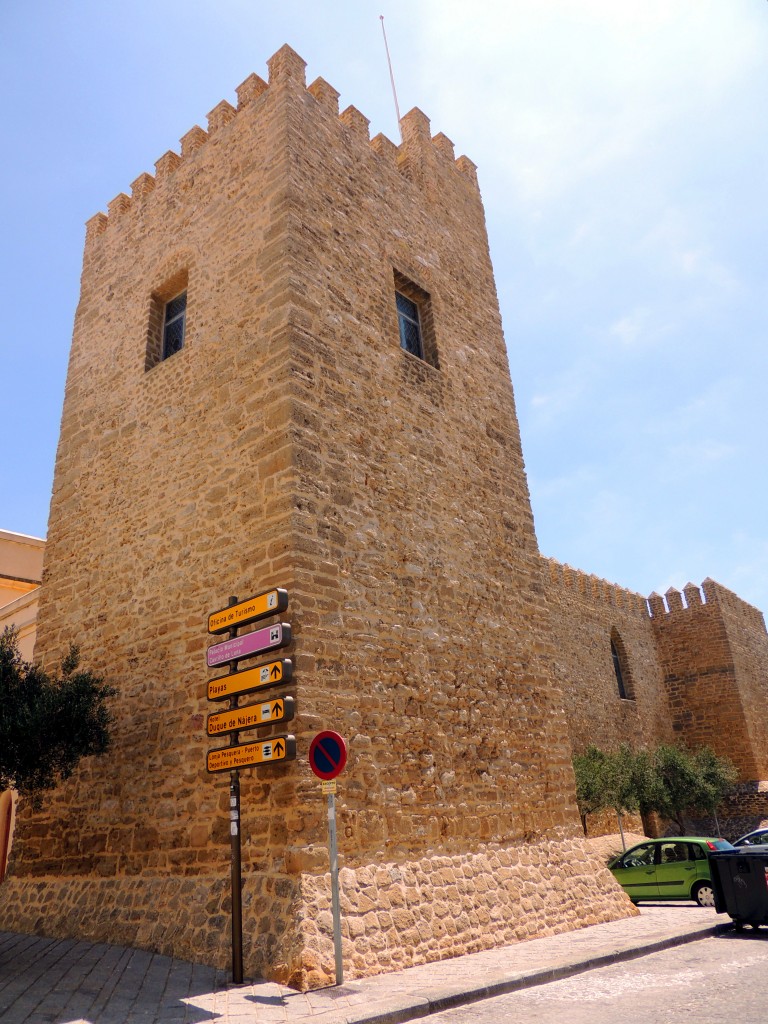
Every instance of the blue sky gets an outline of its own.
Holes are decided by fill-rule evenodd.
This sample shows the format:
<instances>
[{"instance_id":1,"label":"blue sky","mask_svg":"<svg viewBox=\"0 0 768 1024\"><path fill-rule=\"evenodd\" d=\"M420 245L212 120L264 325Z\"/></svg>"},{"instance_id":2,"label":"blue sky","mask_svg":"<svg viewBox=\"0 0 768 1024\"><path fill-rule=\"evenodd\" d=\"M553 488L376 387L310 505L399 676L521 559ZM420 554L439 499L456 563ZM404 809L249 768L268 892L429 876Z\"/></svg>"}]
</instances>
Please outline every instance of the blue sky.
<instances>
[{"instance_id":1,"label":"blue sky","mask_svg":"<svg viewBox=\"0 0 768 1024\"><path fill-rule=\"evenodd\" d=\"M768 224L768 4L761 0L486 0L407 0L259 3L254 0L127 0L119 6L93 0L5 0L0 5L0 81L5 99L0 193L2 318L0 322L0 528L44 536L86 221L162 155L223 98L235 102L234 88L253 70L266 78L266 60L286 41L306 59L308 82L321 75L371 119L371 132L398 138L379 18L384 13L402 112L418 105L479 169L541 552L645 594L711 576L768 611L767 423L764 395L768 373L768 262L765 247Z\"/></svg>"}]
</instances>

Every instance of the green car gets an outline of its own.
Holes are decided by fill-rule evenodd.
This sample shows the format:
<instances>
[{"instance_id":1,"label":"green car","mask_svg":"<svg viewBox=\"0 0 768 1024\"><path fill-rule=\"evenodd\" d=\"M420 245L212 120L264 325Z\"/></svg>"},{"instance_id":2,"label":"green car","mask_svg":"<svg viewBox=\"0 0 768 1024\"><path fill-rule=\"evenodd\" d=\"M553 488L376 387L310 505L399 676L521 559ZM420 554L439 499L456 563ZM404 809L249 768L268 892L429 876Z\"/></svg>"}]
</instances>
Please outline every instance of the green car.
<instances>
[{"instance_id":1,"label":"green car","mask_svg":"<svg viewBox=\"0 0 768 1024\"><path fill-rule=\"evenodd\" d=\"M646 841L633 847L611 861L608 866L634 903L641 901L676 900L692 899L703 907L714 907L714 894L710 876L709 853L733 848L729 842L716 838L692 837L667 837Z\"/></svg>"}]
</instances>

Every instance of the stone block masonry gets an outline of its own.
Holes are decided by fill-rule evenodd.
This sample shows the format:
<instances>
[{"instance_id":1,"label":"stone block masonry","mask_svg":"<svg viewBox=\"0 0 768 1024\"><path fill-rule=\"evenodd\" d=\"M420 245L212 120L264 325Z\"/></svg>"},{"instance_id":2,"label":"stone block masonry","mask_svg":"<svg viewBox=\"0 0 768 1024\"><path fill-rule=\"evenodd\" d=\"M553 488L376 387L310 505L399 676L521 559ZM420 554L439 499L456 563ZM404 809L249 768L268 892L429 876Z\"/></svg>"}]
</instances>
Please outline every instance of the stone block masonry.
<instances>
[{"instance_id":1,"label":"stone block masonry","mask_svg":"<svg viewBox=\"0 0 768 1024\"><path fill-rule=\"evenodd\" d=\"M709 745L720 755L730 757L736 765L742 782L768 779L768 725L764 711L768 697L768 636L762 614L726 588L709 579L704 581L702 589L690 584L684 588L684 596L672 588L665 595L666 601L655 593L649 600L653 626L664 670L674 732L692 746Z\"/></svg>"},{"instance_id":2,"label":"stone block masonry","mask_svg":"<svg viewBox=\"0 0 768 1024\"><path fill-rule=\"evenodd\" d=\"M545 567L559 683L566 700L565 710L570 741L574 751L580 753L590 744L612 751L627 741L634 748L648 747L662 741L672 742L674 737L664 683L664 675L645 597L551 560L546 560ZM619 691L611 646L612 642L621 664L624 692Z\"/></svg>"},{"instance_id":3,"label":"stone block masonry","mask_svg":"<svg viewBox=\"0 0 768 1024\"><path fill-rule=\"evenodd\" d=\"M710 579L700 587L688 583L682 593L671 587L663 597L655 593L647 598L550 560L546 560L547 589L555 647L558 679L565 698L565 711L572 748L579 754L591 743L609 751L626 742L635 749L674 742L695 749L705 745L736 763L741 783L714 817L689 818L688 830L697 834L714 834L721 827L727 838L734 838L768 820L768 791L766 755L768 738L763 710L768 699L768 638L762 613ZM591 815L590 828L614 828L613 824ZM622 691L618 687L614 652L622 674Z\"/></svg>"},{"instance_id":4,"label":"stone block masonry","mask_svg":"<svg viewBox=\"0 0 768 1024\"><path fill-rule=\"evenodd\" d=\"M338 115L338 93L321 78L306 88L303 59L286 46L269 60L268 83L253 75L237 89L237 107L223 101L148 173L89 222L56 467L40 614L38 654L53 663L75 639L86 663L118 688L113 752L86 764L36 812L22 811L0 906L2 926L124 942L225 966L228 962L229 821L226 779L205 773L206 616L236 593L241 599L279 584L289 592L298 761L242 772L245 970L304 988L333 978L333 952L326 925L326 828L321 794L305 760L312 736L323 727L344 734L351 750L338 795L348 971L353 977L634 912L606 869L585 852L575 806L570 744L554 644L545 567L538 553L476 171L417 109L402 119L403 145L368 137L367 119L352 106ZM394 289L420 305L424 359L401 349ZM163 360L160 334L166 302L187 294L184 347Z\"/></svg>"}]
</instances>

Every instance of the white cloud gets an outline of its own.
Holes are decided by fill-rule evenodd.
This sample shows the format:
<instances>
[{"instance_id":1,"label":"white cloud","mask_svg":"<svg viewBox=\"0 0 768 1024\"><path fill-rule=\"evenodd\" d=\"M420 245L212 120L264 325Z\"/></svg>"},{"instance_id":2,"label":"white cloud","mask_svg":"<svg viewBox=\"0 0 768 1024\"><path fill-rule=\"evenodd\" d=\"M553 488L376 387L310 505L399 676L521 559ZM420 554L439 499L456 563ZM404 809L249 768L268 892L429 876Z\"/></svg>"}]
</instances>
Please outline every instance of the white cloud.
<instances>
[{"instance_id":1,"label":"white cloud","mask_svg":"<svg viewBox=\"0 0 768 1024\"><path fill-rule=\"evenodd\" d=\"M672 324L665 322L657 322L658 314L648 306L640 306L633 309L623 316L614 321L608 328L608 338L614 341L623 349L632 349L645 348L664 340L672 329Z\"/></svg>"},{"instance_id":2,"label":"white cloud","mask_svg":"<svg viewBox=\"0 0 768 1024\"><path fill-rule=\"evenodd\" d=\"M540 429L551 425L582 405L585 384L578 366L571 373L560 375L547 381L548 387L535 392L530 399L530 409L532 417L531 427Z\"/></svg>"},{"instance_id":3,"label":"white cloud","mask_svg":"<svg viewBox=\"0 0 768 1024\"><path fill-rule=\"evenodd\" d=\"M549 501L553 499L566 499L572 494L594 489L595 473L590 467L581 465L571 472L548 478L542 478L535 475L529 475L529 484L532 495L536 501Z\"/></svg>"},{"instance_id":4,"label":"white cloud","mask_svg":"<svg viewBox=\"0 0 768 1024\"><path fill-rule=\"evenodd\" d=\"M737 593L744 599L764 609L765 582L768 577L768 541L755 536L737 534L732 539L732 545L735 550L732 556L734 560L729 572L726 585Z\"/></svg>"},{"instance_id":5,"label":"white cloud","mask_svg":"<svg viewBox=\"0 0 768 1024\"><path fill-rule=\"evenodd\" d=\"M714 465L731 458L737 453L737 449L732 445L711 439L705 438L697 441L675 444L668 449L665 456L665 472L667 476L679 481L683 474L690 475L710 470Z\"/></svg>"},{"instance_id":6,"label":"white cloud","mask_svg":"<svg viewBox=\"0 0 768 1024\"><path fill-rule=\"evenodd\" d=\"M617 169L645 156L649 149L661 144L661 134L674 124L676 145L684 147L691 114L709 96L718 103L724 92L743 77L745 67L761 58L759 44L751 30L748 8L735 3L725 8L715 0L677 0L620 0L484 0L469 6L461 0L424 0L427 29L423 43L429 66L456 67L457 73L439 83L440 110L431 113L459 125L474 149L495 154L522 199L535 203L554 198L610 167Z\"/></svg>"},{"instance_id":7,"label":"white cloud","mask_svg":"<svg viewBox=\"0 0 768 1024\"><path fill-rule=\"evenodd\" d=\"M647 421L646 430L653 435L660 435L673 441L688 436L699 437L704 433L711 434L731 421L742 391L741 382L735 377L718 379L694 397Z\"/></svg>"},{"instance_id":8,"label":"white cloud","mask_svg":"<svg viewBox=\"0 0 768 1024\"><path fill-rule=\"evenodd\" d=\"M675 277L699 282L707 287L707 294L711 296L711 290L726 294L733 294L740 288L739 283L734 273L715 257L709 245L702 241L707 229L692 213L685 211L681 204L664 209L655 224L645 232L640 244L646 250L649 259L654 260L661 270Z\"/></svg>"}]
</instances>

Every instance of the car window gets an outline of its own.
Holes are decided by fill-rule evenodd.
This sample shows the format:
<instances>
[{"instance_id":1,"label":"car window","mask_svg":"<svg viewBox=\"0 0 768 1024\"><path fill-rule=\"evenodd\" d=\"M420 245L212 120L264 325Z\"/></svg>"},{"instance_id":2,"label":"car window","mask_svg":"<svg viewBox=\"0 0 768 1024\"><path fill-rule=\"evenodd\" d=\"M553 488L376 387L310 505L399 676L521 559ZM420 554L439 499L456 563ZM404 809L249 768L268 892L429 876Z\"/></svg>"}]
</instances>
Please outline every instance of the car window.
<instances>
[{"instance_id":1,"label":"car window","mask_svg":"<svg viewBox=\"0 0 768 1024\"><path fill-rule=\"evenodd\" d=\"M626 868L653 865L654 861L656 844L646 844L637 847L627 852L622 858L617 866Z\"/></svg>"},{"instance_id":2,"label":"car window","mask_svg":"<svg viewBox=\"0 0 768 1024\"><path fill-rule=\"evenodd\" d=\"M705 850L700 846L696 844L692 844L690 848L692 855L692 859L699 860L703 860L707 859L707 854Z\"/></svg>"},{"instance_id":3,"label":"car window","mask_svg":"<svg viewBox=\"0 0 768 1024\"><path fill-rule=\"evenodd\" d=\"M660 861L662 864L686 861L689 859L689 851L688 844L680 842L667 842L661 844L661 852Z\"/></svg>"}]
</instances>

